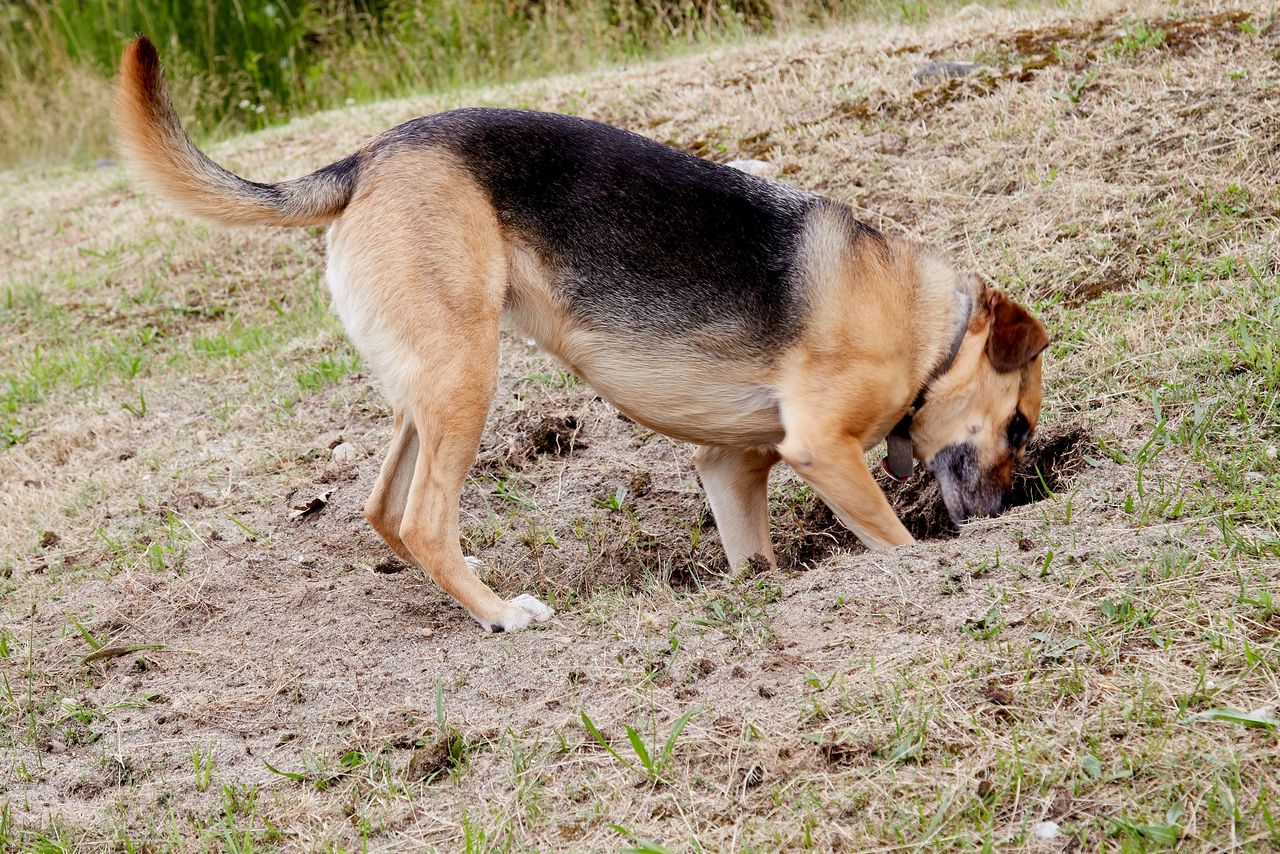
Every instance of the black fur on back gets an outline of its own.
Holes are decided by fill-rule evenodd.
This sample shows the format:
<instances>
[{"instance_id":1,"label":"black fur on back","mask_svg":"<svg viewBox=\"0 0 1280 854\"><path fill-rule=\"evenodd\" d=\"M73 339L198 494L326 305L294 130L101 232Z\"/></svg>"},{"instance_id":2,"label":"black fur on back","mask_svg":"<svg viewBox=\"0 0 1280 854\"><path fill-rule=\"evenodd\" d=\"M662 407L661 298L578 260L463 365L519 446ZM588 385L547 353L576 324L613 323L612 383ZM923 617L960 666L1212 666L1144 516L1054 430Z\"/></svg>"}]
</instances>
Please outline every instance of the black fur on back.
<instances>
[{"instance_id":1,"label":"black fur on back","mask_svg":"<svg viewBox=\"0 0 1280 854\"><path fill-rule=\"evenodd\" d=\"M387 133L383 145L438 144L462 159L488 193L504 225L539 253L558 274L572 314L595 328L620 331L637 328L650 335L682 337L695 330L762 354L797 336L806 308L805 293L798 286L797 253L806 217L818 206L833 203L679 151L636 134L596 122L557 114L495 109L465 109L415 119Z\"/></svg>"}]
</instances>

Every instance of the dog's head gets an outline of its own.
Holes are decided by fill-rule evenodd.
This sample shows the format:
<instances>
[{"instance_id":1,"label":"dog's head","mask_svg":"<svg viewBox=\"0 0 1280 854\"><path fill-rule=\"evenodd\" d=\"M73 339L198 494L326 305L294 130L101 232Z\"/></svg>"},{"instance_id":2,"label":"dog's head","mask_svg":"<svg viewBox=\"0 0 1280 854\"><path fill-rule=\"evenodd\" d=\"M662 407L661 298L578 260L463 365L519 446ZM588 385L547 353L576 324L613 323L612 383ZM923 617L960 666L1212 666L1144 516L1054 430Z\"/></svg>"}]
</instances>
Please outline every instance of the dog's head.
<instances>
[{"instance_id":1,"label":"dog's head","mask_svg":"<svg viewBox=\"0 0 1280 854\"><path fill-rule=\"evenodd\" d=\"M950 368L930 385L924 403L912 420L911 437L916 454L936 476L951 519L958 524L977 516L994 516L1005 510L1007 493L1011 490L1013 464L1023 453L1040 415L1042 395L1042 352L1050 341L1044 326L1023 308L995 289L979 284L976 289L980 294L961 345Z\"/></svg>"}]
</instances>

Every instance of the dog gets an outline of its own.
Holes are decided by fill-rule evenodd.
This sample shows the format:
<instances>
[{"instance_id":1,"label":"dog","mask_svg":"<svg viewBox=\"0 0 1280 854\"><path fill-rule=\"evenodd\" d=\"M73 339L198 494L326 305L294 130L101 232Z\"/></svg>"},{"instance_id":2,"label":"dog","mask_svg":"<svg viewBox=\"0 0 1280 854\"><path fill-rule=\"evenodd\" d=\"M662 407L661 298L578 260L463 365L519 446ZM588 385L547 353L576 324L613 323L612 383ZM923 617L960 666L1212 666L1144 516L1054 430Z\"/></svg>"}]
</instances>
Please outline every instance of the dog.
<instances>
[{"instance_id":1,"label":"dog","mask_svg":"<svg viewBox=\"0 0 1280 854\"><path fill-rule=\"evenodd\" d=\"M172 105L154 46L141 36L124 51L117 91L118 132L124 157L147 184L187 214L224 225L328 226L326 278L338 316L392 404L395 434L364 513L370 525L402 559L421 567L488 632L509 632L552 617L552 610L531 595L502 600L473 573L459 543L459 492L476 455L497 378L500 323L504 316L634 421L697 447L693 456L731 568L759 556L774 565L767 501L768 472L784 460L869 548L886 548L912 541L870 471L863 454L888 437L888 469L904 478L919 459L935 474L954 522L1002 512L1015 461L1035 429L1041 408L1042 352L1050 342L1043 324L976 274L957 271L936 252L865 226L841 203L699 158L620 129L567 115L499 109L463 109L417 118L387 131L351 154L302 178L275 184L251 183L214 164L186 135Z\"/></svg>"}]
</instances>

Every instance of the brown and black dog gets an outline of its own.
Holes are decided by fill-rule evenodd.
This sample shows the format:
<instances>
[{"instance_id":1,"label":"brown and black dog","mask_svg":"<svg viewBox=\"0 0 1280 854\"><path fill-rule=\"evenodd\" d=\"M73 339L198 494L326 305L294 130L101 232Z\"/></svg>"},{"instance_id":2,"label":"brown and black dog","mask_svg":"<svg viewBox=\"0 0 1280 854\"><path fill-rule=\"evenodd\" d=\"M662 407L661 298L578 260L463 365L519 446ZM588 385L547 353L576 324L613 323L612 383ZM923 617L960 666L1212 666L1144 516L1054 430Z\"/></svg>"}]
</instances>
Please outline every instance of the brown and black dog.
<instances>
[{"instance_id":1,"label":"brown and black dog","mask_svg":"<svg viewBox=\"0 0 1280 854\"><path fill-rule=\"evenodd\" d=\"M936 474L953 520L1001 512L1013 465L1035 426L1041 408L1041 352L1049 342L1043 326L1007 297L914 243L882 234L857 221L847 206L678 151L632 133L575 117L513 110L466 109L419 118L387 131L349 156L300 179L274 184L251 183L219 167L193 145L175 116L152 43L140 37L124 53L118 91L119 128L124 155L144 180L185 212L222 225L329 226L327 279L338 315L394 406L394 437L365 512L371 525L402 558L419 565L488 631L511 631L551 616L551 609L527 594L505 602L476 577L459 547L459 492L475 456L496 382L500 323L504 315L635 421L698 447L694 455L731 566L760 555L773 562L766 493L769 470L786 461L869 547L882 548L912 541L865 464L864 452L890 436L892 469L907 474L914 455Z\"/></svg>"}]
</instances>

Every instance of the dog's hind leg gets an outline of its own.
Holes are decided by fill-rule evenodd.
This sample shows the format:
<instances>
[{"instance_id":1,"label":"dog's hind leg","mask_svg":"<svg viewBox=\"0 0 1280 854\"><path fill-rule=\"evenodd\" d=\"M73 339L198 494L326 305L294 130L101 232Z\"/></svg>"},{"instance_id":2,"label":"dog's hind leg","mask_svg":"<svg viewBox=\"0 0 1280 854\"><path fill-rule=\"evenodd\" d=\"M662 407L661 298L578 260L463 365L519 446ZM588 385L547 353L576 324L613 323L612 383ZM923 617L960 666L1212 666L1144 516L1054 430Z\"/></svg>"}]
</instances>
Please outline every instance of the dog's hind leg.
<instances>
[{"instance_id":1,"label":"dog's hind leg","mask_svg":"<svg viewBox=\"0 0 1280 854\"><path fill-rule=\"evenodd\" d=\"M465 608L489 632L512 631L552 616L552 610L532 596L522 595L508 602L501 599L473 573L460 550L459 499L461 489L478 448L490 400L496 384L498 332L496 316L491 328L468 330L468 344L455 337L451 354L409 387L410 399L406 401L406 418L411 418L417 435L417 454L398 535L405 548L443 590Z\"/></svg>"},{"instance_id":2,"label":"dog's hind leg","mask_svg":"<svg viewBox=\"0 0 1280 854\"><path fill-rule=\"evenodd\" d=\"M506 248L496 216L485 195L448 155L428 149L394 151L368 168L360 191L330 232L329 284L342 322L392 402L396 415L395 433L382 472L365 508L368 521L397 553L420 566L488 631L510 631L550 617L552 610L528 595L505 602L477 577L462 554L458 519L461 488L477 451L497 377L500 317L506 295L508 272Z\"/></svg>"},{"instance_id":3,"label":"dog's hind leg","mask_svg":"<svg viewBox=\"0 0 1280 854\"><path fill-rule=\"evenodd\" d=\"M728 562L733 569L739 568L757 554L773 565L777 565L770 538L767 490L769 471L780 458L775 451L701 445L694 454L694 462L708 497Z\"/></svg>"},{"instance_id":4,"label":"dog's hind leg","mask_svg":"<svg viewBox=\"0 0 1280 854\"><path fill-rule=\"evenodd\" d=\"M405 417L403 410L395 413L394 434L375 486L364 507L365 516L370 525L401 558L411 563L416 559L400 539L399 530L402 522L418 454L418 439L413 420Z\"/></svg>"}]
</instances>

